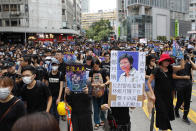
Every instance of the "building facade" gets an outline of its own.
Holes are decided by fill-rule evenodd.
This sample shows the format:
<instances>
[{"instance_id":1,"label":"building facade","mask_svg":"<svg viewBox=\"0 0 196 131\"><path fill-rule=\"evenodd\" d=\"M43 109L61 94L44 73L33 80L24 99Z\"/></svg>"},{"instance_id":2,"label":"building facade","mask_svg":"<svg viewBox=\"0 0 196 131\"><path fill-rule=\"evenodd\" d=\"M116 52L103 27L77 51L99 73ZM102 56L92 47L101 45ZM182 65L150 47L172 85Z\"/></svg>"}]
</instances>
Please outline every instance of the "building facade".
<instances>
[{"instance_id":1,"label":"building facade","mask_svg":"<svg viewBox=\"0 0 196 131\"><path fill-rule=\"evenodd\" d=\"M96 13L83 13L82 16L82 28L83 30L87 30L92 24L92 23L100 21L101 19L105 20L109 20L111 24L111 25L113 28L114 32L116 32L116 25L117 15L116 11L105 11L105 12L101 10Z\"/></svg>"},{"instance_id":2,"label":"building facade","mask_svg":"<svg viewBox=\"0 0 196 131\"><path fill-rule=\"evenodd\" d=\"M0 3L0 26L1 38L4 37L3 33L9 34L10 36L18 34L20 38L17 39L23 39L23 38L20 37L25 37L24 39L29 39L27 38L26 38L26 34L40 34L44 33L59 34L75 34L79 35L80 33L81 15L81 0L1 0Z\"/></svg>"},{"instance_id":3,"label":"building facade","mask_svg":"<svg viewBox=\"0 0 196 131\"><path fill-rule=\"evenodd\" d=\"M196 0L190 0L189 13L189 19L191 22L191 31L196 31Z\"/></svg>"},{"instance_id":4,"label":"building facade","mask_svg":"<svg viewBox=\"0 0 196 131\"><path fill-rule=\"evenodd\" d=\"M82 13L88 13L90 10L90 0L82 0L81 5L82 9Z\"/></svg>"},{"instance_id":5,"label":"building facade","mask_svg":"<svg viewBox=\"0 0 196 131\"><path fill-rule=\"evenodd\" d=\"M188 12L189 8L189 1L187 0L117 0L118 22L118 29L119 27L118 35L120 38L129 40L133 39L146 38L151 39L149 40L156 39L160 36L165 36L168 40L171 37L175 36L175 21L178 20L180 25L178 26L184 28L179 28L179 35L185 37L187 32L190 28L190 23L187 19ZM182 24L186 24L188 26L183 27Z\"/></svg>"}]
</instances>

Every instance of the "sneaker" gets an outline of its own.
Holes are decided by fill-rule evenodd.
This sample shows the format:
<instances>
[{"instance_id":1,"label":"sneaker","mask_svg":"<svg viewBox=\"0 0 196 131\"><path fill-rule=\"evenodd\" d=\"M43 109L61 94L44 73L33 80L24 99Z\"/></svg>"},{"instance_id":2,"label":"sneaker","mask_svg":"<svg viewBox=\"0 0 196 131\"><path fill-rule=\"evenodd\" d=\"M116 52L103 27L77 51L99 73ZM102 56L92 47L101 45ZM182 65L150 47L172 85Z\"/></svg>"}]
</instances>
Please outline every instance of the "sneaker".
<instances>
[{"instance_id":1,"label":"sneaker","mask_svg":"<svg viewBox=\"0 0 196 131\"><path fill-rule=\"evenodd\" d=\"M180 116L179 111L175 110L175 114L176 118L180 118Z\"/></svg>"},{"instance_id":2,"label":"sneaker","mask_svg":"<svg viewBox=\"0 0 196 131\"><path fill-rule=\"evenodd\" d=\"M191 123L189 119L187 118L183 118L183 120L186 124L190 125Z\"/></svg>"}]
</instances>

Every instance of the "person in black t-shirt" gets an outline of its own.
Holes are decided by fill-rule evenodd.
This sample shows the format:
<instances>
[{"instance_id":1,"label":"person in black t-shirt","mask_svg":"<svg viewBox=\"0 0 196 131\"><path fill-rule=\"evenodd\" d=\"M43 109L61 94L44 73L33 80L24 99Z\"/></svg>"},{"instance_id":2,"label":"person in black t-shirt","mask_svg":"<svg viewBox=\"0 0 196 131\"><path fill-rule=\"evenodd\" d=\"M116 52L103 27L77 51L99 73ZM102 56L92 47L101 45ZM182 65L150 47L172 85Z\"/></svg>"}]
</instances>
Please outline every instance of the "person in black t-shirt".
<instances>
[{"instance_id":1,"label":"person in black t-shirt","mask_svg":"<svg viewBox=\"0 0 196 131\"><path fill-rule=\"evenodd\" d=\"M86 69L87 79L89 78L89 74L92 69L93 65L93 57L91 56L87 56L86 60L86 64L85 65Z\"/></svg>"},{"instance_id":2,"label":"person in black t-shirt","mask_svg":"<svg viewBox=\"0 0 196 131\"><path fill-rule=\"evenodd\" d=\"M0 131L11 131L11 129L16 120L20 118L21 117L26 114L26 110L23 102L13 95L12 96L11 92L14 86L13 80L11 78L5 77L1 77L0 80Z\"/></svg>"},{"instance_id":3,"label":"person in black t-shirt","mask_svg":"<svg viewBox=\"0 0 196 131\"><path fill-rule=\"evenodd\" d=\"M39 80L45 83L46 84L47 73L47 69L41 66L40 67L41 58L38 57L38 55L34 55L32 56L33 62L33 64L35 68L36 72L36 76L35 80Z\"/></svg>"},{"instance_id":4,"label":"person in black t-shirt","mask_svg":"<svg viewBox=\"0 0 196 131\"><path fill-rule=\"evenodd\" d=\"M3 76L6 76L10 78L14 81L14 87L12 91L13 95L15 96L19 96L18 92L18 88L21 81L21 78L19 74L16 74L15 69L15 63L11 62L8 63L8 68L6 74L5 72Z\"/></svg>"},{"instance_id":5,"label":"person in black t-shirt","mask_svg":"<svg viewBox=\"0 0 196 131\"><path fill-rule=\"evenodd\" d=\"M95 125L94 129L96 130L100 127L98 126L102 126L104 125L105 117L104 112L99 110L101 109L100 108L103 103L103 97L105 89L105 88L109 83L109 74L104 70L100 68L101 63L100 62L99 60L95 60L93 67L93 70L90 71L89 77L89 81L91 81L91 86L93 87L93 91L92 95L93 95L94 118ZM101 123L100 121L100 117L102 121Z\"/></svg>"},{"instance_id":6,"label":"person in black t-shirt","mask_svg":"<svg viewBox=\"0 0 196 131\"><path fill-rule=\"evenodd\" d=\"M184 69L174 73L173 76L174 79L176 79L174 83L175 83L175 87L177 92L177 100L175 110L175 116L178 118L180 118L179 112L179 108L180 108L183 102L184 102L184 110L183 121L190 125L190 122L187 116L188 116L189 111L190 107L190 104L192 92L192 76L191 72L193 68L195 65L191 60L188 55L186 55L184 56L185 62L185 67Z\"/></svg>"},{"instance_id":7,"label":"person in black t-shirt","mask_svg":"<svg viewBox=\"0 0 196 131\"><path fill-rule=\"evenodd\" d=\"M62 73L65 77L66 71L66 64L63 60L63 56L64 57L61 51L57 51L55 55L55 58L59 61L59 65L58 69L61 73L62 71Z\"/></svg>"},{"instance_id":8,"label":"person in black t-shirt","mask_svg":"<svg viewBox=\"0 0 196 131\"><path fill-rule=\"evenodd\" d=\"M54 59L53 59L51 63L52 67L52 70L53 71L49 72L48 79L47 78L48 82L49 88L51 92L53 99L51 110L50 109L51 114L53 114L57 120L59 120L59 116L57 112L57 106L61 99L61 97L63 89L63 82L65 79L63 75L59 70L58 72L59 65L58 67L59 63L58 60Z\"/></svg>"},{"instance_id":9,"label":"person in black t-shirt","mask_svg":"<svg viewBox=\"0 0 196 131\"><path fill-rule=\"evenodd\" d=\"M79 93L73 92L67 87L66 86L65 93L65 99L72 108L71 117L72 124L73 128L74 131L93 131L92 116L92 104L91 102L92 98L91 93L89 93L88 87L83 88L83 92Z\"/></svg>"},{"instance_id":10,"label":"person in black t-shirt","mask_svg":"<svg viewBox=\"0 0 196 131\"><path fill-rule=\"evenodd\" d=\"M110 114L111 115L113 116L116 123L116 127L112 126L113 125L108 125L109 127L109 131L114 131L118 130L122 131L120 130L125 131L130 131L131 127L130 117L129 108L130 107L109 107L108 103L107 105L108 101L108 94L104 94L104 100L102 105L101 106L101 110L109 110L108 113L108 118ZM105 129L106 128L108 128L106 123ZM134 109L133 107L132 109Z\"/></svg>"},{"instance_id":11,"label":"person in black t-shirt","mask_svg":"<svg viewBox=\"0 0 196 131\"><path fill-rule=\"evenodd\" d=\"M35 78L36 77L35 72L35 68L31 66L27 66L23 68L22 73L22 79L25 84L22 89L21 94L23 100L27 105L27 112L30 113L38 112L43 111L49 112L52 102L52 96L49 89L45 84L40 81L36 81Z\"/></svg>"},{"instance_id":12,"label":"person in black t-shirt","mask_svg":"<svg viewBox=\"0 0 196 131\"><path fill-rule=\"evenodd\" d=\"M62 51L58 50L55 55L55 57L59 62L60 63L58 68L58 72L59 70L65 78L66 73L66 69L65 71L66 67L66 64L63 60L63 56L64 58ZM65 100L64 99L65 93L64 95L66 85L66 81L64 80L63 79L64 83L63 90L61 100ZM62 120L65 121L66 119L65 120L66 115L65 117L63 116L62 116Z\"/></svg>"},{"instance_id":13,"label":"person in black t-shirt","mask_svg":"<svg viewBox=\"0 0 196 131\"><path fill-rule=\"evenodd\" d=\"M101 68L106 69L108 73L109 71L110 73L110 53L106 52L104 55L105 59L106 60L101 63Z\"/></svg>"}]
</instances>

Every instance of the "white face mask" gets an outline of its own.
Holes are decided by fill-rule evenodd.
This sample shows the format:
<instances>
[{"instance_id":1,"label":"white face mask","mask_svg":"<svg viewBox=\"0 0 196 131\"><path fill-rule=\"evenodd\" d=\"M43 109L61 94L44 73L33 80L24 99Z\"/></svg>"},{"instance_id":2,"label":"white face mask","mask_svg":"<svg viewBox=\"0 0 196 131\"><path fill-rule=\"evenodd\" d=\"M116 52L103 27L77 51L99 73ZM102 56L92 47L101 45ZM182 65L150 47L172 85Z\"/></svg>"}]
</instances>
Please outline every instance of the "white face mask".
<instances>
[{"instance_id":1,"label":"white face mask","mask_svg":"<svg viewBox=\"0 0 196 131\"><path fill-rule=\"evenodd\" d=\"M9 88L0 88L0 100L4 100L10 95L10 91Z\"/></svg>"},{"instance_id":2,"label":"white face mask","mask_svg":"<svg viewBox=\"0 0 196 131\"><path fill-rule=\"evenodd\" d=\"M52 70L57 71L58 70L58 66L52 66Z\"/></svg>"},{"instance_id":3,"label":"white face mask","mask_svg":"<svg viewBox=\"0 0 196 131\"><path fill-rule=\"evenodd\" d=\"M28 85L28 83L29 85L32 81L31 77L22 77L23 82Z\"/></svg>"},{"instance_id":4,"label":"white face mask","mask_svg":"<svg viewBox=\"0 0 196 131\"><path fill-rule=\"evenodd\" d=\"M50 61L45 61L45 62L48 66L50 63Z\"/></svg>"}]
</instances>

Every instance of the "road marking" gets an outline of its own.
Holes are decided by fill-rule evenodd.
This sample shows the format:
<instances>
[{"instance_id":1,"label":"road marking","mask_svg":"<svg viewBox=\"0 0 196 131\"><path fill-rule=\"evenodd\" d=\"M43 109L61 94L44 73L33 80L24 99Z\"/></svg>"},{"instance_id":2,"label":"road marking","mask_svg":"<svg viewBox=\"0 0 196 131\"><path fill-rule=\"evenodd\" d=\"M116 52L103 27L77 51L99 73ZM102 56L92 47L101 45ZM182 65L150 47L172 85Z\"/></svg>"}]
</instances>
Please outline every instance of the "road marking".
<instances>
[{"instance_id":1,"label":"road marking","mask_svg":"<svg viewBox=\"0 0 196 131\"><path fill-rule=\"evenodd\" d=\"M189 112L188 117L189 118L196 124L196 112L194 111L190 108ZM175 97L174 102L174 106L175 106L177 99ZM182 110L181 109L181 111L182 111Z\"/></svg>"},{"instance_id":2,"label":"road marking","mask_svg":"<svg viewBox=\"0 0 196 131\"><path fill-rule=\"evenodd\" d=\"M149 120L149 115L147 107L147 100L144 100L144 103L143 110ZM154 127L156 131L158 131L158 129L155 124L155 121L154 123ZM156 117L156 112L155 114L155 119Z\"/></svg>"},{"instance_id":3,"label":"road marking","mask_svg":"<svg viewBox=\"0 0 196 131\"><path fill-rule=\"evenodd\" d=\"M189 120L190 118L192 122L196 124L196 112L190 108L188 116ZM149 119L149 114L147 108L147 100L144 100L144 103L143 110L148 119ZM154 123L154 129L157 131L158 131L158 129L155 124L155 121ZM176 97L173 102L174 103L174 107L177 101ZM156 110L155 112L155 119L156 121ZM170 131L172 130L167 130ZM182 113L182 110L181 111Z\"/></svg>"},{"instance_id":4,"label":"road marking","mask_svg":"<svg viewBox=\"0 0 196 131\"><path fill-rule=\"evenodd\" d=\"M192 93L193 96L196 96L196 93Z\"/></svg>"}]
</instances>

